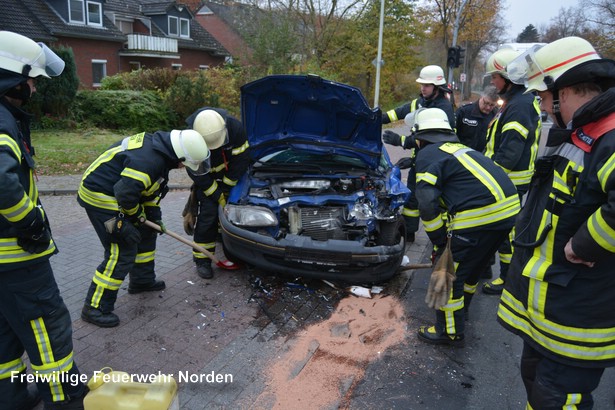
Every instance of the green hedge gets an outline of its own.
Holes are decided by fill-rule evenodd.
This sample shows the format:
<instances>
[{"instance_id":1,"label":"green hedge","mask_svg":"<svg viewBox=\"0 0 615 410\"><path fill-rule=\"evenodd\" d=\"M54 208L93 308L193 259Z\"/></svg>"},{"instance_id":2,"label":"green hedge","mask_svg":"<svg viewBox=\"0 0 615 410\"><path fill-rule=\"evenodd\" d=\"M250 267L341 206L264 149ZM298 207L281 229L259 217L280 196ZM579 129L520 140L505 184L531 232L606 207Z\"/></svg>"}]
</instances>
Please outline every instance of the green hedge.
<instances>
[{"instance_id":1,"label":"green hedge","mask_svg":"<svg viewBox=\"0 0 615 410\"><path fill-rule=\"evenodd\" d=\"M122 129L149 132L160 130L169 130L175 128L179 123L178 117L155 91L95 90L85 90L78 93L74 103L75 115L82 121L96 127L112 129Z\"/></svg>"}]
</instances>

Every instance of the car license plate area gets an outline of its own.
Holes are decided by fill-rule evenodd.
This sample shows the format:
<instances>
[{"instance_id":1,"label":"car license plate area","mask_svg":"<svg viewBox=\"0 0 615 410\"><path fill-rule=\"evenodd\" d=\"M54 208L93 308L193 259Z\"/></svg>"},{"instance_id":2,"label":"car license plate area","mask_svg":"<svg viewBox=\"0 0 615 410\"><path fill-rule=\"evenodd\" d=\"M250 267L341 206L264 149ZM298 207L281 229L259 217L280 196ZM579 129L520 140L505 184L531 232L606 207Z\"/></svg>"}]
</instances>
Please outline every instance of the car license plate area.
<instances>
[{"instance_id":1,"label":"car license plate area","mask_svg":"<svg viewBox=\"0 0 615 410\"><path fill-rule=\"evenodd\" d=\"M349 266L352 258L351 253L335 252L337 253L327 253L319 251L314 251L298 248L288 247L285 251L284 260L312 264L330 266Z\"/></svg>"}]
</instances>

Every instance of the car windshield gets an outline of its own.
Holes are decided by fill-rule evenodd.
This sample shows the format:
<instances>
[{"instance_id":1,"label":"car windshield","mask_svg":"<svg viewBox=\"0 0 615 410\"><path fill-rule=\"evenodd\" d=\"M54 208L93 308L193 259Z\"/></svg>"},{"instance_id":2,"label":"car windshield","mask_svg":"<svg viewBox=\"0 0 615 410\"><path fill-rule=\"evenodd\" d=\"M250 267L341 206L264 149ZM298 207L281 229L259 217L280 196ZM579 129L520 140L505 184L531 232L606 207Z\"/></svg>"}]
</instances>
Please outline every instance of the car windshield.
<instances>
[{"instance_id":1,"label":"car windshield","mask_svg":"<svg viewBox=\"0 0 615 410\"><path fill-rule=\"evenodd\" d=\"M343 170L364 170L366 165L358 158L337 154L327 154L320 152L315 152L293 149L287 149L267 155L258 162L262 165L279 167L280 166L312 168L322 168L330 170L336 169Z\"/></svg>"}]
</instances>

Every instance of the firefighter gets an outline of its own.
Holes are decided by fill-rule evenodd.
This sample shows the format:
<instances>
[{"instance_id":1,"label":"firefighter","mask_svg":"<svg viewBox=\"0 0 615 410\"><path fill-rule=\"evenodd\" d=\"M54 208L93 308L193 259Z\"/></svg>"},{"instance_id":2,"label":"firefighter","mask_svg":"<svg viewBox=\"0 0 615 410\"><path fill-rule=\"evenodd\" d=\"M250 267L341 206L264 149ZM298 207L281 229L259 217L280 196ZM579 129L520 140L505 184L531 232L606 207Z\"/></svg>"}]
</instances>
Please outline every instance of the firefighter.
<instances>
[{"instance_id":1,"label":"firefighter","mask_svg":"<svg viewBox=\"0 0 615 410\"><path fill-rule=\"evenodd\" d=\"M46 46L16 33L0 30L0 178L2 182L0 198L0 233L2 245L0 249L0 409L33 409L42 398L46 408L83 409L83 397L87 391L73 358L72 323L68 310L60 294L49 260L57 252L45 211L40 202L34 178L34 150L30 138L30 115L21 108L36 90L35 78L57 76L64 70L64 62ZM28 389L25 378L26 364L21 358L26 351L32 370L36 372L38 393L34 387ZM48 383L41 378L48 377Z\"/></svg>"},{"instance_id":2,"label":"firefighter","mask_svg":"<svg viewBox=\"0 0 615 410\"><path fill-rule=\"evenodd\" d=\"M525 205L516 224L515 250L497 314L500 324L523 339L524 346L521 358L521 374L527 393L528 409L562 408L591 409L593 405L592 391L597 387L605 368L615 366L615 278L613 274L615 263L615 61L601 58L591 44L579 37L567 37L529 51L510 64L507 70L514 81L527 85L527 92L537 92L541 100L541 107L555 120L547 139L544 155L538 160Z\"/></svg>"},{"instance_id":3,"label":"firefighter","mask_svg":"<svg viewBox=\"0 0 615 410\"><path fill-rule=\"evenodd\" d=\"M168 190L169 170L186 166L193 173L200 174L208 171L209 150L201 135L193 130L174 130L169 132L142 133L127 137L113 145L88 167L83 176L78 192L78 202L85 210L104 248L104 258L97 268L89 288L81 315L83 320L101 327L113 327L119 325L119 317L113 313L118 291L125 277L129 274L128 292L134 294L149 291L159 291L165 288L164 281L155 279L155 260L156 231L141 224L146 220L154 221L164 228L161 222L160 202Z\"/></svg>"},{"instance_id":4,"label":"firefighter","mask_svg":"<svg viewBox=\"0 0 615 410\"><path fill-rule=\"evenodd\" d=\"M382 123L386 124L403 119L408 114L422 107L429 108L440 108L446 113L451 127L455 127L455 119L452 105L448 96L452 91L447 87L443 69L436 65L428 65L421 69L419 76L416 82L420 83L421 93L419 97L394 109L382 114ZM407 185L411 193L404 205L403 212L406 228L408 242L414 242L416 232L419 226L419 218L417 204L414 192L416 174L414 169L415 155L415 148L406 135L402 136L390 130L385 130L383 134L383 142L409 150L409 156L400 160L397 165L404 169L408 168Z\"/></svg>"},{"instance_id":5,"label":"firefighter","mask_svg":"<svg viewBox=\"0 0 615 410\"><path fill-rule=\"evenodd\" d=\"M501 242L507 237L520 207L519 198L514 185L504 171L481 153L461 144L451 127L446 113L436 108L418 110L409 119L413 137L418 147L416 162L416 193L420 216L427 234L433 244L436 253L440 253L446 245L447 239L450 235L456 277L447 303L436 311L435 325L419 327L418 338L428 343L460 346L464 345L465 316L476 289L480 274Z\"/></svg>"},{"instance_id":6,"label":"firefighter","mask_svg":"<svg viewBox=\"0 0 615 410\"><path fill-rule=\"evenodd\" d=\"M498 165L504 169L516 187L520 198L527 192L530 180L534 171L534 163L537 157L539 139L541 131L541 112L538 99L531 93L524 94L526 87L511 82L505 70L506 65L521 53L511 49L500 49L491 55L486 64L487 74L491 76L491 83L498 89L498 93L503 100L503 104L488 128L485 155L490 158ZM498 250L500 262L500 276L492 281L484 283L482 291L487 294L501 294L505 282L513 251L511 246L510 237L514 234L511 230L509 237Z\"/></svg>"},{"instance_id":7,"label":"firefighter","mask_svg":"<svg viewBox=\"0 0 615 410\"><path fill-rule=\"evenodd\" d=\"M247 169L249 161L249 146L244 128L241 122L232 116L225 109L205 107L198 110L186 119L187 125L202 134L211 151L211 172L207 174L198 176L191 174L191 178L194 182L192 189L193 193L189 199L184 214L184 227L187 234L194 235L194 242L215 254L216 240L218 233L218 213L219 207L224 207L229 193ZM198 275L202 278L207 279L213 278L212 262L210 258L197 251L193 251L193 259L196 265ZM224 261L226 267L233 264L229 261Z\"/></svg>"}]
</instances>

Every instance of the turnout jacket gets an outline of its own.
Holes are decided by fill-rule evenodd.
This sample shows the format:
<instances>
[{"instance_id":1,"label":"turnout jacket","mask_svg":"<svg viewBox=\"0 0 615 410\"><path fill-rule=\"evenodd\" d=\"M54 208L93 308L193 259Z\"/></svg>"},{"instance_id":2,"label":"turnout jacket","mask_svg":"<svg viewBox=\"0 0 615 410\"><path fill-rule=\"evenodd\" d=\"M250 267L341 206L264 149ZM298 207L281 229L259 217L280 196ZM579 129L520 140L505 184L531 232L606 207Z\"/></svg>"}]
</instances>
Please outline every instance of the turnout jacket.
<instances>
[{"instance_id":1,"label":"turnout jacket","mask_svg":"<svg viewBox=\"0 0 615 410\"><path fill-rule=\"evenodd\" d=\"M496 114L495 109L486 114L481 111L479 107L479 100L472 103L466 104L459 108L455 113L456 120L455 129L461 143L482 153L487 143L487 130L490 123Z\"/></svg>"},{"instance_id":2,"label":"turnout jacket","mask_svg":"<svg viewBox=\"0 0 615 410\"><path fill-rule=\"evenodd\" d=\"M520 208L518 193L505 172L482 154L459 143L446 142L429 144L418 150L416 165L416 195L419 205L419 212L429 238L438 248L446 243L447 230L451 228L456 232L495 229L509 229L513 227L515 218ZM447 226L445 222L449 217L452 218L452 226Z\"/></svg>"},{"instance_id":3,"label":"turnout jacket","mask_svg":"<svg viewBox=\"0 0 615 410\"><path fill-rule=\"evenodd\" d=\"M210 161L211 169L209 173L197 176L189 172L188 174L205 196L217 202L222 194L227 194L236 185L247 169L250 160L249 156L247 136L242 123L237 119L228 114L226 110L218 108L205 107L200 109L187 118L186 122L189 128L193 128L193 124L196 117L203 110L210 109L219 113L225 121L228 133L229 142L221 147L210 151Z\"/></svg>"},{"instance_id":4,"label":"turnout jacket","mask_svg":"<svg viewBox=\"0 0 615 410\"><path fill-rule=\"evenodd\" d=\"M386 124L404 119L406 115L420 108L440 108L447 114L451 127L455 128L455 118L452 105L446 96L444 91L441 88L438 94L434 99L425 99L422 95L411 101L382 114L382 123Z\"/></svg>"},{"instance_id":5,"label":"turnout jacket","mask_svg":"<svg viewBox=\"0 0 615 410\"><path fill-rule=\"evenodd\" d=\"M504 169L517 188L519 192L526 192L534 170L534 163L537 157L538 145L542 125L541 120L539 103L533 94L523 94L526 89L522 86L513 84L510 89L503 96L504 104L491 123L488 130L485 155L490 158L497 164Z\"/></svg>"},{"instance_id":6,"label":"turnout jacket","mask_svg":"<svg viewBox=\"0 0 615 410\"><path fill-rule=\"evenodd\" d=\"M34 172L35 164L33 158L34 150L30 141L30 115L9 103L5 98L0 97L0 232L0 271L12 270L24 266L36 263L42 260L47 260L57 250L52 239L47 249L41 253L31 254L20 247L17 243L17 238L19 231L28 228L35 220L38 212L42 212L45 222L49 226L48 220L40 202L37 188L34 181Z\"/></svg>"},{"instance_id":7,"label":"turnout jacket","mask_svg":"<svg viewBox=\"0 0 615 410\"><path fill-rule=\"evenodd\" d=\"M127 137L111 146L108 150L101 154L86 170L82 178L78 193L78 201L85 208L115 212L122 211L128 218L135 217L141 206L145 207L149 219L155 220L160 218L159 202L168 190L168 175L170 170L178 167L180 162L172 147L170 136L170 132L158 131L152 134L142 133Z\"/></svg>"},{"instance_id":8,"label":"turnout jacket","mask_svg":"<svg viewBox=\"0 0 615 410\"><path fill-rule=\"evenodd\" d=\"M550 130L544 156L538 161L536 174L533 178L524 208L519 215L516 227L515 249L508 276L498 310L498 321L507 329L517 334L538 351L556 361L580 367L615 367L615 88L611 88L576 111L572 121L572 129L565 130L556 128ZM567 262L563 249L571 237L576 256L596 264L592 267Z\"/></svg>"}]
</instances>

